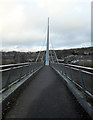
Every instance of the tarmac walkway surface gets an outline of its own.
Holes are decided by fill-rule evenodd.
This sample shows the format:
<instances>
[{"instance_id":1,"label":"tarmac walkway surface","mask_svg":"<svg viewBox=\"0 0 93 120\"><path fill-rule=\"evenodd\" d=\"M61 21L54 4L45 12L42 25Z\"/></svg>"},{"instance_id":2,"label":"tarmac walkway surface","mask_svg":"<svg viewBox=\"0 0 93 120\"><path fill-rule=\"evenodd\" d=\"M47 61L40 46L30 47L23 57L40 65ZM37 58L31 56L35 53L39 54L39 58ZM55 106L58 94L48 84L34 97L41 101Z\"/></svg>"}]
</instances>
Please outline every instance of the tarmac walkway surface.
<instances>
[{"instance_id":1,"label":"tarmac walkway surface","mask_svg":"<svg viewBox=\"0 0 93 120\"><path fill-rule=\"evenodd\" d=\"M15 105L6 113L5 118L82 118L82 120L87 117L88 117L86 113L79 104L75 98L66 86L64 80L50 67L44 66L46 67L42 68L36 76L23 91L19 96L17 100L16 101Z\"/></svg>"}]
</instances>

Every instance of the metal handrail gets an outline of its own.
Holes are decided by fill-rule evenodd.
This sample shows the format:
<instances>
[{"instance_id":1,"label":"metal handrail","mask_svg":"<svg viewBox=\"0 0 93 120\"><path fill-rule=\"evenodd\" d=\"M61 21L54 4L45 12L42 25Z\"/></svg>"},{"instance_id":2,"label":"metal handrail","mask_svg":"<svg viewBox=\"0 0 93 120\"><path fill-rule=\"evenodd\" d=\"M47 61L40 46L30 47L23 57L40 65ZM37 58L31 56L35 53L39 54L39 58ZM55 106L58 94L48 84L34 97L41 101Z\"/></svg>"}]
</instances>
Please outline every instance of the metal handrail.
<instances>
[{"instance_id":1,"label":"metal handrail","mask_svg":"<svg viewBox=\"0 0 93 120\"><path fill-rule=\"evenodd\" d=\"M86 71L93 72L93 68L90 68L90 67L80 66L80 65L66 64L66 63L58 63L58 64L60 64L60 65L70 66L70 67L78 68ZM57 63L56 63L57 64Z\"/></svg>"},{"instance_id":2,"label":"metal handrail","mask_svg":"<svg viewBox=\"0 0 93 120\"><path fill-rule=\"evenodd\" d=\"M9 68L0 70L0 73L2 73L2 87L0 91L0 93L4 92L6 90L12 85L20 81L20 80L33 72L34 72L42 66L43 66L43 63L36 63L32 62L34 63L24 64L17 64L16 66L14 65L9 65L11 66L8 65Z\"/></svg>"},{"instance_id":3,"label":"metal handrail","mask_svg":"<svg viewBox=\"0 0 93 120\"><path fill-rule=\"evenodd\" d=\"M64 63L60 64L62 63L57 64L53 63L50 65L56 69L67 78L77 86L82 89L83 92L89 96L93 98L93 90L91 91L90 92L85 84L84 76L81 74L90 75L92 77L93 77L93 73L91 72L89 72L83 69L80 69L83 67L79 66L81 67L77 66L79 67L73 66L71 64L71 66L67 64L62 64ZM79 82L82 84L78 84L76 80L73 79L74 75L72 73L72 69L75 73L76 70L78 73L77 75L80 75L78 76L79 78ZM66 71L66 69L69 71L70 77ZM92 82L92 79L91 80Z\"/></svg>"},{"instance_id":4,"label":"metal handrail","mask_svg":"<svg viewBox=\"0 0 93 120\"><path fill-rule=\"evenodd\" d=\"M2 69L7 67L7 68L16 66L20 66L25 65L30 63L28 62L24 63L13 64L3 65L0 65L0 69L1 67Z\"/></svg>"}]
</instances>

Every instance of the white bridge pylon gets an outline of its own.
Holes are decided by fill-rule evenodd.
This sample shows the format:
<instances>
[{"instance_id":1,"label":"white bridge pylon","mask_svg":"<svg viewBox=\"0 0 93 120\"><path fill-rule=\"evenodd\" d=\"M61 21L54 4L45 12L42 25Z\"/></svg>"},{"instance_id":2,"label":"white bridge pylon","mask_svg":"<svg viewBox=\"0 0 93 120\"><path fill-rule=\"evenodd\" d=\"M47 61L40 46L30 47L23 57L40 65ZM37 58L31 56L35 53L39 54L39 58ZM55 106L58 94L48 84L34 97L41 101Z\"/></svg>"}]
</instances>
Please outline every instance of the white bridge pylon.
<instances>
[{"instance_id":1,"label":"white bridge pylon","mask_svg":"<svg viewBox=\"0 0 93 120\"><path fill-rule=\"evenodd\" d=\"M47 38L46 51L46 60L45 65L48 66L49 66L49 16L48 18L48 23L47 34Z\"/></svg>"},{"instance_id":2,"label":"white bridge pylon","mask_svg":"<svg viewBox=\"0 0 93 120\"><path fill-rule=\"evenodd\" d=\"M58 59L57 59L57 56L56 53L53 47L51 41L49 40L49 17L48 17L48 27L47 27L47 43L46 43L46 54L44 54L44 56L42 56L43 63L45 61L45 64L46 66L49 66L49 63L54 63L54 62L57 62L58 63ZM35 62L37 62L39 58L41 53L41 51L39 51L39 52L36 59ZM52 50L49 51L49 44L51 44ZM51 53L51 56L50 56L49 52ZM52 55L52 51L54 52ZM54 58L56 59L54 60ZM54 54L54 56L53 55ZM44 46L44 45L43 45ZM55 57L54 57L55 56Z\"/></svg>"}]
</instances>

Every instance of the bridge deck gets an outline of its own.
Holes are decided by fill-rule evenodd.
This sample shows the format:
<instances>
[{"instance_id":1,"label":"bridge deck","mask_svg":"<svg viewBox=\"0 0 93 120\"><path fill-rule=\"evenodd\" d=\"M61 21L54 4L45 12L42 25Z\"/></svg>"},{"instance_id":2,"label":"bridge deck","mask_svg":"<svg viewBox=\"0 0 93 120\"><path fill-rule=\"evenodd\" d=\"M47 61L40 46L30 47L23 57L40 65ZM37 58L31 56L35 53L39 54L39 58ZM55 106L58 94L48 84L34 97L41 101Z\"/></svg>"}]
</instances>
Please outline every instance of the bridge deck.
<instances>
[{"instance_id":1,"label":"bridge deck","mask_svg":"<svg viewBox=\"0 0 93 120\"><path fill-rule=\"evenodd\" d=\"M44 67L44 68L40 70L40 71L37 75L29 84L20 95L16 101L15 105L14 105L6 115L5 118L83 118L81 119L88 117L85 111L84 111L76 100L75 98L68 89L65 84L63 79L58 75L56 73L52 68L48 67Z\"/></svg>"}]
</instances>

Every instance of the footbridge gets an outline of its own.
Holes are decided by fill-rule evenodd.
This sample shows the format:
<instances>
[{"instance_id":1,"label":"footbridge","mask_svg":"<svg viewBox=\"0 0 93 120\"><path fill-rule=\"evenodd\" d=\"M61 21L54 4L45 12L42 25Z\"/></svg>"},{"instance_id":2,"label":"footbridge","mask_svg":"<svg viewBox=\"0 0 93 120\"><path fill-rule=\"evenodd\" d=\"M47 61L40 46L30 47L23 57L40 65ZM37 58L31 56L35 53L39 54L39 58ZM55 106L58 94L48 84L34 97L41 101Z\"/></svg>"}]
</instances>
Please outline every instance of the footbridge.
<instances>
[{"instance_id":1,"label":"footbridge","mask_svg":"<svg viewBox=\"0 0 93 120\"><path fill-rule=\"evenodd\" d=\"M0 81L0 112L1 110L0 115L3 119L13 119L18 118L25 119L32 118L30 119L39 118L49 118L74 119L80 119L85 120L83 119L92 120L93 118L93 69L88 67L84 67L75 65L60 63L59 63L55 52L54 52L56 60L50 60L49 52L49 20L48 18L47 46L45 62L41 61L42 62L38 62L38 60L40 53L37 57L36 62L31 62L16 64L8 65L4 65L0 66L0 73L2 77Z\"/></svg>"}]
</instances>

